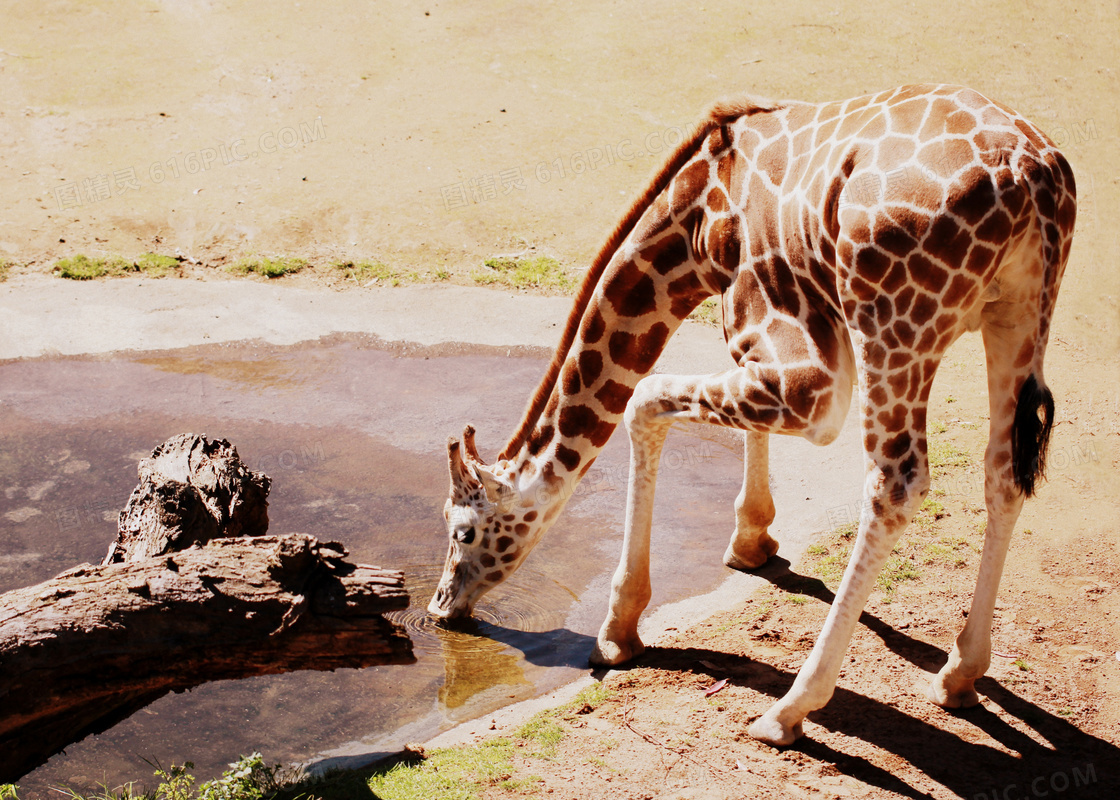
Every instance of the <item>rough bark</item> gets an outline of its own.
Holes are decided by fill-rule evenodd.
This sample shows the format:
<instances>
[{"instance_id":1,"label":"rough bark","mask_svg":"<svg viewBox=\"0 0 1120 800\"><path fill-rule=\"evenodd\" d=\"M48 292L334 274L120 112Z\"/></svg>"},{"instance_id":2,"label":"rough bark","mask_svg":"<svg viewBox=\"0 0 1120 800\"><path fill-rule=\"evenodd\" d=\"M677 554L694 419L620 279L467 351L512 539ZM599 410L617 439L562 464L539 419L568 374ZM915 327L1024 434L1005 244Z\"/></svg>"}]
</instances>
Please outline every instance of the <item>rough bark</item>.
<instances>
[{"instance_id":1,"label":"rough bark","mask_svg":"<svg viewBox=\"0 0 1120 800\"><path fill-rule=\"evenodd\" d=\"M125 563L76 567L45 583L0 595L0 783L16 780L72 742L105 729L167 693L184 690L204 682L305 669L331 669L414 662L408 634L380 614L408 606L402 573L344 561L345 549L302 534L248 538L223 538L179 552Z\"/></svg>"},{"instance_id":2,"label":"rough bark","mask_svg":"<svg viewBox=\"0 0 1120 800\"><path fill-rule=\"evenodd\" d=\"M176 551L220 537L259 536L267 532L269 522L267 497L271 481L265 474L250 471L241 461L235 447L224 439L210 441L203 435L187 433L173 437L157 447L150 457L140 461L138 467L139 483L119 517L117 537L102 564L117 563Z\"/></svg>"}]
</instances>

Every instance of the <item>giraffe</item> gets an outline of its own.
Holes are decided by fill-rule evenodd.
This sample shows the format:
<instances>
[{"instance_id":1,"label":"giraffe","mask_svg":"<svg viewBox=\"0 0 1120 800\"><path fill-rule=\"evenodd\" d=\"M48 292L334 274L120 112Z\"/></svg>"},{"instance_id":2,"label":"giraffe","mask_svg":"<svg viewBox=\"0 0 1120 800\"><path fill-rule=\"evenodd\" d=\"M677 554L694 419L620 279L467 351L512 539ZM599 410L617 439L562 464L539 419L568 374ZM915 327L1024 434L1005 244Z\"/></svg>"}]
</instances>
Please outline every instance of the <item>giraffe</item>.
<instances>
[{"instance_id":1,"label":"giraffe","mask_svg":"<svg viewBox=\"0 0 1120 800\"><path fill-rule=\"evenodd\" d=\"M778 551L768 529L776 514L768 482L768 435L797 435L822 446L836 439L856 392L865 458L864 502L853 551L822 631L789 691L749 727L750 735L778 747L801 736L803 718L829 701L858 618L893 546L930 489L925 421L931 384L946 348L966 331L980 330L985 351L991 427L985 457L986 537L970 612L944 666L929 685L928 698L946 708L978 704L974 683L989 667L992 614L1010 536L1022 504L1042 479L1055 406L1041 369L1060 279L1068 258L1076 212L1074 178L1067 161L1040 130L1014 111L962 86L917 84L837 102L766 101L748 96L719 101L679 145L613 231L581 285L558 347L516 431L492 465L479 457L473 427L449 441L450 495L444 510L449 543L446 565L428 612L442 618L469 615L479 597L514 571L549 527L620 421L632 443L622 558L612 580L609 609L591 656L592 664L620 665L643 652L637 621L650 599L649 546L659 454L669 427L676 421L704 422L744 430L745 472L725 564L739 570L757 569ZM703 298L721 296L724 334L734 366L711 375L650 374L669 337Z\"/></svg>"}]
</instances>

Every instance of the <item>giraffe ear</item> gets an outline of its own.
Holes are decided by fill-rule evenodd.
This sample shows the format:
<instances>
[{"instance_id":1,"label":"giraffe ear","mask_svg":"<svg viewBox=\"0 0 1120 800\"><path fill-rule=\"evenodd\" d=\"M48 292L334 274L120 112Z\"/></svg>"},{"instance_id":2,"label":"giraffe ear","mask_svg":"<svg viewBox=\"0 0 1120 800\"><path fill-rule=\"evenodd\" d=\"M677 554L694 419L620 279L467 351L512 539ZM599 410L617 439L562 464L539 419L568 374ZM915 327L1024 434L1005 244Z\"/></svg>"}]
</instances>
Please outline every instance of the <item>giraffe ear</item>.
<instances>
[{"instance_id":1,"label":"giraffe ear","mask_svg":"<svg viewBox=\"0 0 1120 800\"><path fill-rule=\"evenodd\" d=\"M493 472L491 468L482 464L474 464L472 470L481 482L489 501L497 506L501 512L507 511L513 506L516 493L511 483L504 480Z\"/></svg>"},{"instance_id":2,"label":"giraffe ear","mask_svg":"<svg viewBox=\"0 0 1120 800\"><path fill-rule=\"evenodd\" d=\"M472 474L462 457L460 442L452 437L448 439L448 460L450 476L450 491L453 496L462 496L468 494L479 486L479 482Z\"/></svg>"},{"instance_id":3,"label":"giraffe ear","mask_svg":"<svg viewBox=\"0 0 1120 800\"><path fill-rule=\"evenodd\" d=\"M483 463L478 453L475 442L475 430L472 425L468 425L464 428L462 443L467 459L476 463Z\"/></svg>"}]
</instances>

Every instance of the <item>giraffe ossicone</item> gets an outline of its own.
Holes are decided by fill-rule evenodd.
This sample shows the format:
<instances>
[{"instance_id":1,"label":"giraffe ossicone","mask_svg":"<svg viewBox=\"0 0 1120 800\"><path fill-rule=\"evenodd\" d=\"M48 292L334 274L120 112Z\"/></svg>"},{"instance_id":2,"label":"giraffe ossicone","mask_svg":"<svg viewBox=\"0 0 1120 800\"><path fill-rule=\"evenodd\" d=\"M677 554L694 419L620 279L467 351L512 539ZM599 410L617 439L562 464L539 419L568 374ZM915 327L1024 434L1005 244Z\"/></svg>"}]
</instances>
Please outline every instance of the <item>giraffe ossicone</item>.
<instances>
[{"instance_id":1,"label":"giraffe ossicone","mask_svg":"<svg viewBox=\"0 0 1120 800\"><path fill-rule=\"evenodd\" d=\"M976 589L966 624L927 694L937 704L953 708L978 703L974 684L990 664L990 632L997 590L1014 522L1042 475L1055 406L1041 369L1056 297L1071 245L1076 209L1073 172L1051 140L1024 117L968 88L921 84L831 103L772 102L746 97L718 102L668 159L613 232L587 272L552 360L517 429L493 464L482 463L470 428L448 445L451 486L445 510L449 547L444 573L428 611L441 618L470 614L479 597L513 573L554 520L619 423L624 423L632 445L622 559L612 581L609 609L590 659L615 666L643 652L637 621L650 599L649 547L657 464L666 433L675 421L705 422L744 430L745 474L725 563L739 569L756 569L778 550L768 530L775 513L768 481L768 436L789 433L823 445L836 438L856 391L867 468L861 519L852 555L822 631L789 692L749 727L751 735L777 746L801 736L803 718L831 698L847 645L881 568L930 487L925 428L929 393L938 364L951 343L966 331L981 331L986 359L991 428L984 466L988 522ZM720 295L730 368L710 375L652 375L653 366L674 331L702 299Z\"/></svg>"}]
</instances>

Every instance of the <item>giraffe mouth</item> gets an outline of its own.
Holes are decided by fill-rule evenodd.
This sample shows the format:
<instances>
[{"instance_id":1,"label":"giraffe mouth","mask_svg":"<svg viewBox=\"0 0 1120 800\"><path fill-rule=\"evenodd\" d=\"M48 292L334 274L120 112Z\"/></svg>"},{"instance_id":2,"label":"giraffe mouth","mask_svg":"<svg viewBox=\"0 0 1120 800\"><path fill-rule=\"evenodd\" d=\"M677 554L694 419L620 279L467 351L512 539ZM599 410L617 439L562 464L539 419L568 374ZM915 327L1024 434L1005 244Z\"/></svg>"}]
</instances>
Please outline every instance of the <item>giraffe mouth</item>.
<instances>
[{"instance_id":1,"label":"giraffe mouth","mask_svg":"<svg viewBox=\"0 0 1120 800\"><path fill-rule=\"evenodd\" d=\"M445 577L438 586L427 608L428 613L440 620L449 620L467 618L471 616L473 609L473 599L468 592L463 591L461 578L458 574L459 570L455 570L450 578Z\"/></svg>"},{"instance_id":2,"label":"giraffe mouth","mask_svg":"<svg viewBox=\"0 0 1120 800\"><path fill-rule=\"evenodd\" d=\"M469 618L472 612L471 606L464 604L455 605L453 598L445 596L442 590L437 590L427 608L428 613L440 620L451 620Z\"/></svg>"}]
</instances>

